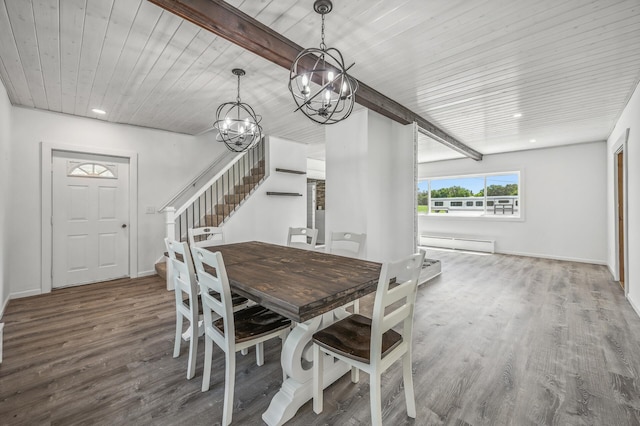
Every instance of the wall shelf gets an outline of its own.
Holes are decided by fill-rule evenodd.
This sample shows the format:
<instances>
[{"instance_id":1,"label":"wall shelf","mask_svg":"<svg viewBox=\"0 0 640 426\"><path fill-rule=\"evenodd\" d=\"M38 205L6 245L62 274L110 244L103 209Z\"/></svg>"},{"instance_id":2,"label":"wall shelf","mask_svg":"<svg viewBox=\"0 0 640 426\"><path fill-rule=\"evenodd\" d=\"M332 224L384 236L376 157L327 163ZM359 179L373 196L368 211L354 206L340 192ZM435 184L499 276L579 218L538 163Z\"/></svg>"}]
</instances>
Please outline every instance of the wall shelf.
<instances>
[{"instance_id":1,"label":"wall shelf","mask_svg":"<svg viewBox=\"0 0 640 426\"><path fill-rule=\"evenodd\" d=\"M267 195L274 196L301 196L303 195L299 193L289 192L267 192Z\"/></svg>"},{"instance_id":2,"label":"wall shelf","mask_svg":"<svg viewBox=\"0 0 640 426\"><path fill-rule=\"evenodd\" d=\"M280 172L294 174L305 175L306 173L307 172L294 170L279 168L275 168L276 172Z\"/></svg>"}]
</instances>

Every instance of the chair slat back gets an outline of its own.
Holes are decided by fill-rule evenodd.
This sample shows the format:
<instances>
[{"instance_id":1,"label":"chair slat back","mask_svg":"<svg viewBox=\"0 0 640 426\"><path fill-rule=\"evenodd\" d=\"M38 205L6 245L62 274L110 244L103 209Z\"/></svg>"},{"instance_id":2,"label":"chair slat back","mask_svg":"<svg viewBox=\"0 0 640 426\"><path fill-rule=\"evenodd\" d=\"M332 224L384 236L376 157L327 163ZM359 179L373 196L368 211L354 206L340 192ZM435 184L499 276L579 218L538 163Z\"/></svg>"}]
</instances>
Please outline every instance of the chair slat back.
<instances>
[{"instance_id":1,"label":"chair slat back","mask_svg":"<svg viewBox=\"0 0 640 426\"><path fill-rule=\"evenodd\" d=\"M190 247L209 247L224 244L224 234L222 228L218 227L202 227L198 228L188 228L188 236Z\"/></svg>"},{"instance_id":2,"label":"chair slat back","mask_svg":"<svg viewBox=\"0 0 640 426\"><path fill-rule=\"evenodd\" d=\"M315 249L318 233L318 229L304 228L298 228L290 227L288 232L287 245L291 247L301 248L314 250Z\"/></svg>"},{"instance_id":3,"label":"chair slat back","mask_svg":"<svg viewBox=\"0 0 640 426\"><path fill-rule=\"evenodd\" d=\"M186 312L186 308L183 304L184 294L189 298L190 306L196 309L190 309L190 316L196 318L198 313L197 284L191 253L186 242L181 242L165 238L165 244L168 252L171 265L171 271L174 287L177 308Z\"/></svg>"},{"instance_id":4,"label":"chair slat back","mask_svg":"<svg viewBox=\"0 0 640 426\"><path fill-rule=\"evenodd\" d=\"M382 334L399 323L403 323L403 329L401 333L404 340L410 342L412 338L412 328L414 308L418 281L420 272L424 257L424 253L416 253L402 260L383 264L376 293L372 318L371 361L380 360L382 349Z\"/></svg>"},{"instance_id":5,"label":"chair slat back","mask_svg":"<svg viewBox=\"0 0 640 426\"><path fill-rule=\"evenodd\" d=\"M366 240L366 234L362 233L344 232L332 232L329 237L326 248L327 253L350 257L361 258L363 254Z\"/></svg>"},{"instance_id":6,"label":"chair slat back","mask_svg":"<svg viewBox=\"0 0 640 426\"><path fill-rule=\"evenodd\" d=\"M235 336L235 330L233 316L233 307L230 287L226 270L221 252L215 252L199 247L193 247L193 254L195 266L201 291L201 296L206 327L211 327L214 319L213 313L215 313L223 319L224 323L224 332L225 336ZM205 268L206 266L215 270L215 275ZM219 301L214 295L219 295Z\"/></svg>"}]
</instances>

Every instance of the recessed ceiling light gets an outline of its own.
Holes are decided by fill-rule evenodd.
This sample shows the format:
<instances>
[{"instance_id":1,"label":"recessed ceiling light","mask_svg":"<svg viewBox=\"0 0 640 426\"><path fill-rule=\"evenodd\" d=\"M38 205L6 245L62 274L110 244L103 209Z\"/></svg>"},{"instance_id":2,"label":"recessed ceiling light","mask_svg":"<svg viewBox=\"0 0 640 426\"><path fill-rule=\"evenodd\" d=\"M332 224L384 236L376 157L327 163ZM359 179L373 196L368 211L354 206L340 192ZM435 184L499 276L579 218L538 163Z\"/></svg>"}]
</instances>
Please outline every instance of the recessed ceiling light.
<instances>
[{"instance_id":1,"label":"recessed ceiling light","mask_svg":"<svg viewBox=\"0 0 640 426\"><path fill-rule=\"evenodd\" d=\"M514 119L515 118L519 118L522 117L522 114L520 113L517 113L513 114Z\"/></svg>"},{"instance_id":2,"label":"recessed ceiling light","mask_svg":"<svg viewBox=\"0 0 640 426\"><path fill-rule=\"evenodd\" d=\"M106 111L96 108L95 108L91 110L95 113L98 114L102 115L106 114Z\"/></svg>"},{"instance_id":3,"label":"recessed ceiling light","mask_svg":"<svg viewBox=\"0 0 640 426\"><path fill-rule=\"evenodd\" d=\"M531 143L535 143L536 141L536 139L530 139L529 142Z\"/></svg>"}]
</instances>

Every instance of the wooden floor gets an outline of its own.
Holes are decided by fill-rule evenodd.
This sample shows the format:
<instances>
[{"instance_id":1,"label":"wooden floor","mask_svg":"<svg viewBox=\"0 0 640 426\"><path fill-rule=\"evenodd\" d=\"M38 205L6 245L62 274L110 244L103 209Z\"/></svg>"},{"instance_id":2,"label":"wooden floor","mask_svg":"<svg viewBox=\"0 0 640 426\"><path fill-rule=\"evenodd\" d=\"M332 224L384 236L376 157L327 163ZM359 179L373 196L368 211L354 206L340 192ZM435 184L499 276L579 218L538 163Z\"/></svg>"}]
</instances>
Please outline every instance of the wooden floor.
<instances>
[{"instance_id":1,"label":"wooden floor","mask_svg":"<svg viewBox=\"0 0 640 426\"><path fill-rule=\"evenodd\" d=\"M418 416L415 422L406 417L399 364L383 375L383 420L386 425L640 425L640 319L625 300L620 288L603 266L499 255L478 255L428 250L427 257L442 259L443 274L419 288L413 345L415 385ZM222 352L215 348L211 391L200 393L204 344L200 346L196 378L186 381L186 343L181 358L171 358L174 321L173 295L164 290L164 282L155 277L132 280L122 280L55 291L49 295L11 300L4 317L4 361L0 366L0 425L76 424L209 425L221 422L223 367ZM265 366L256 367L254 353L238 357L233 422L239 425L262 425L261 414L281 384L278 341L265 345ZM366 425L370 423L367 375L362 373L360 384L351 384L348 374L326 390L324 414L317 416L308 402L288 425ZM370 313L372 298L368 296L360 310Z\"/></svg>"}]
</instances>

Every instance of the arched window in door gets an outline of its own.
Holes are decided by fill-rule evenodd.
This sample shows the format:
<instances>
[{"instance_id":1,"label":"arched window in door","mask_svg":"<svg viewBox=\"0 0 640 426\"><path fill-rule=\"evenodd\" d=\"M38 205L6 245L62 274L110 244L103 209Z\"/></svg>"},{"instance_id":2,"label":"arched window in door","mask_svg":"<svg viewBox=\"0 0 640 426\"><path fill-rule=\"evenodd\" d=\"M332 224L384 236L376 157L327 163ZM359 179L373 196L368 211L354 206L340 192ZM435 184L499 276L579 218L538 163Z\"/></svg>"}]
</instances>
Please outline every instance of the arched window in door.
<instances>
[{"instance_id":1,"label":"arched window in door","mask_svg":"<svg viewBox=\"0 0 640 426\"><path fill-rule=\"evenodd\" d=\"M68 172L68 176L102 178L109 178L113 179L116 178L116 166L111 164L95 163L87 163L69 162Z\"/></svg>"}]
</instances>

